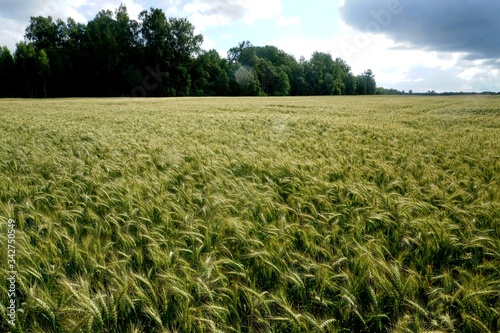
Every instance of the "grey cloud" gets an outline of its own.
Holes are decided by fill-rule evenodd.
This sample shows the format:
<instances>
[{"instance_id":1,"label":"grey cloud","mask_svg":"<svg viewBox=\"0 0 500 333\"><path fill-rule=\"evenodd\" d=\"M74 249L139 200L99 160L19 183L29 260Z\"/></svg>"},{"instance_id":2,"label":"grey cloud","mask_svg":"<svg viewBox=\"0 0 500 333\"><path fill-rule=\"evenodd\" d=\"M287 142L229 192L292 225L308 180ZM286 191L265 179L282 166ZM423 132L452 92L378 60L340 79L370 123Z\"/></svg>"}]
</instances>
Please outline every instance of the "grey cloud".
<instances>
[{"instance_id":1,"label":"grey cloud","mask_svg":"<svg viewBox=\"0 0 500 333\"><path fill-rule=\"evenodd\" d=\"M0 16L7 19L20 20L24 20L32 15L33 12L37 12L41 10L43 5L43 1L37 0L18 0L14 1L4 0L0 0Z\"/></svg>"},{"instance_id":2,"label":"grey cloud","mask_svg":"<svg viewBox=\"0 0 500 333\"><path fill-rule=\"evenodd\" d=\"M102 9L99 4L93 3L78 5L73 4L68 0L16 0L14 1L0 0L0 17L18 22L27 24L31 16L50 16L54 19L59 19L66 20L68 15L72 15L74 19L78 20L83 18L87 19L91 19L90 15L87 15L91 9L98 8L96 12L93 15L97 14L97 11ZM80 17L74 17L76 12ZM116 7L120 6L118 0Z\"/></svg>"},{"instance_id":3,"label":"grey cloud","mask_svg":"<svg viewBox=\"0 0 500 333\"><path fill-rule=\"evenodd\" d=\"M485 59L500 59L500 0L418 0L386 0L382 1L364 0L347 0L340 10L341 16L346 23L359 30L366 32L381 33L399 43L403 43L408 47L443 52L462 52L467 53L466 60Z\"/></svg>"},{"instance_id":4,"label":"grey cloud","mask_svg":"<svg viewBox=\"0 0 500 333\"><path fill-rule=\"evenodd\" d=\"M245 8L236 1L226 0L203 0L202 3L206 3L211 5L211 9L205 14L212 15L222 15L227 17L233 20L238 20L243 18L245 14Z\"/></svg>"},{"instance_id":5,"label":"grey cloud","mask_svg":"<svg viewBox=\"0 0 500 333\"><path fill-rule=\"evenodd\" d=\"M208 15L221 15L227 17L231 20L239 20L243 18L247 10L241 5L239 1L235 0L165 0L158 0L154 1L140 0L135 2L142 3L145 8L153 6L166 10L170 7L174 7L181 11L185 5L192 4L198 4L208 6L209 9L203 11L203 14Z\"/></svg>"}]
</instances>

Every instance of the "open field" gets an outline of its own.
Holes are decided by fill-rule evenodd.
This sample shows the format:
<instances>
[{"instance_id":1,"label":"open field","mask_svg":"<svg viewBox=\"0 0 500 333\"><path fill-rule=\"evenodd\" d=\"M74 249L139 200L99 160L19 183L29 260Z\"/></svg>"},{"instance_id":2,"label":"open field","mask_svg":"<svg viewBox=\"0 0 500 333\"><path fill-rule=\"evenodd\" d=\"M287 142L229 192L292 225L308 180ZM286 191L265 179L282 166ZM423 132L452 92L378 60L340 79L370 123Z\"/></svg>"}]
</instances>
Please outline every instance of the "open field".
<instances>
[{"instance_id":1,"label":"open field","mask_svg":"<svg viewBox=\"0 0 500 333\"><path fill-rule=\"evenodd\" d=\"M0 331L26 332L500 332L500 98L483 96L449 97L367 97L5 100L0 100L0 274L1 286ZM17 317L14 326L8 326L7 219L15 220Z\"/></svg>"}]
</instances>

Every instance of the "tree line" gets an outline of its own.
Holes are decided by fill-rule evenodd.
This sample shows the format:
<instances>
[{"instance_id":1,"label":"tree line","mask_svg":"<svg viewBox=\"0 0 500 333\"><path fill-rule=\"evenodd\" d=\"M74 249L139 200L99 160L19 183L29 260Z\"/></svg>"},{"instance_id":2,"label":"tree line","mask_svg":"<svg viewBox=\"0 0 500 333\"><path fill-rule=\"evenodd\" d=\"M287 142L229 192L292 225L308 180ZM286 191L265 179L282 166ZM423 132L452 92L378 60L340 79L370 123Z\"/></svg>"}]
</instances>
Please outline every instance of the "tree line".
<instances>
[{"instance_id":1,"label":"tree line","mask_svg":"<svg viewBox=\"0 0 500 333\"><path fill-rule=\"evenodd\" d=\"M162 9L154 8L141 12L137 20L131 20L125 6L121 5L116 11L102 10L88 24L78 23L69 17L66 22L60 19L54 20L50 17L32 17L25 31L25 39L17 44L13 55L7 47L0 47L0 97L29 97L34 98L53 97L120 96L147 97L180 96L243 96L328 95L356 95L375 94L377 86L372 71L368 70L359 75L354 75L349 65L341 58L333 59L329 53L315 52L308 61L302 57L298 60L274 46L253 46L249 41L245 41L230 49L226 58L221 57L216 50L201 50L203 36L194 34L194 26L185 18L167 18Z\"/></svg>"},{"instance_id":2,"label":"tree line","mask_svg":"<svg viewBox=\"0 0 500 333\"><path fill-rule=\"evenodd\" d=\"M377 95L407 95L430 96L445 96L468 95L500 95L500 92L489 91L475 92L466 92L460 91L450 92L452 91L444 92L437 92L433 90L429 90L426 92L415 92L412 90L406 91L404 90L400 91L396 89L390 88L377 87L375 93Z\"/></svg>"}]
</instances>

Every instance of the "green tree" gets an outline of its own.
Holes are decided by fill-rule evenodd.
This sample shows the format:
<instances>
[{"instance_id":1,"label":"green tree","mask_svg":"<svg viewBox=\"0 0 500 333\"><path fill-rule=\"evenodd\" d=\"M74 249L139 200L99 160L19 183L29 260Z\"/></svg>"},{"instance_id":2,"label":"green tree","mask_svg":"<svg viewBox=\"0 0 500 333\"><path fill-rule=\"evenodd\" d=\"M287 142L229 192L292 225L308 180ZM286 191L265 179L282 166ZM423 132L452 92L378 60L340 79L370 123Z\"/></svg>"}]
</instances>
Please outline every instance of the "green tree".
<instances>
[{"instance_id":1,"label":"green tree","mask_svg":"<svg viewBox=\"0 0 500 333\"><path fill-rule=\"evenodd\" d=\"M160 94L172 96L190 94L191 80L189 72L193 64L194 56L200 52L203 39L201 35L194 35L194 27L188 20L173 18L167 19L164 13L161 9L154 9L152 8L148 11L144 11L140 13L141 26L140 31L143 38L143 42L145 49L145 58L149 66L158 66L159 69L168 71L169 75L169 79L161 83L160 90Z\"/></svg>"},{"instance_id":2,"label":"green tree","mask_svg":"<svg viewBox=\"0 0 500 333\"><path fill-rule=\"evenodd\" d=\"M298 61L292 56L272 45L254 46L248 41L244 41L229 50L227 59L221 59L216 50L201 51L203 36L195 34L194 26L186 19L167 18L162 9L154 8L141 12L137 21L130 19L125 5L121 5L114 11L102 10L87 24L77 23L69 17L66 22L50 17L32 17L26 29L26 41L18 45L13 62L5 50L1 49L0 71L4 77L13 76L19 79L16 90L35 98L43 88L43 96L105 96L134 95L134 90L148 96L229 95L312 95L375 94L376 84L372 71L368 70L359 76L352 75L350 66L341 58L333 59L329 53L315 52L309 61L302 58ZM9 95L4 79L0 94Z\"/></svg>"},{"instance_id":3,"label":"green tree","mask_svg":"<svg viewBox=\"0 0 500 333\"><path fill-rule=\"evenodd\" d=\"M262 91L260 85L257 75L254 69L248 66L244 66L238 62L235 62L230 65L228 69L228 74L230 81L230 95L247 96L254 96L261 95Z\"/></svg>"},{"instance_id":4,"label":"green tree","mask_svg":"<svg viewBox=\"0 0 500 333\"><path fill-rule=\"evenodd\" d=\"M282 67L278 67L277 69L277 73L274 79L273 86L273 95L278 96L286 96L290 94L290 89L291 89L288 75Z\"/></svg>"},{"instance_id":5,"label":"green tree","mask_svg":"<svg viewBox=\"0 0 500 333\"><path fill-rule=\"evenodd\" d=\"M253 95L257 94L266 95L279 95L281 96L290 94L291 89L290 76L292 75L294 66L297 64L294 58L284 52L273 46L255 47L248 41L243 41L228 51L228 60L231 64L233 68L230 76L234 76L232 94L246 94ZM246 82L243 85L239 81ZM257 82L254 81L257 77Z\"/></svg>"},{"instance_id":6,"label":"green tree","mask_svg":"<svg viewBox=\"0 0 500 333\"><path fill-rule=\"evenodd\" d=\"M89 60L92 65L92 77L94 93L103 96L111 96L117 94L116 87L116 83L119 78L120 50L119 40L116 27L117 23L113 16L113 12L109 10L102 10L87 25L88 47L90 57Z\"/></svg>"},{"instance_id":7,"label":"green tree","mask_svg":"<svg viewBox=\"0 0 500 333\"><path fill-rule=\"evenodd\" d=\"M25 31L25 37L33 46L37 55L37 77L42 81L43 87L43 96L47 98L47 87L58 87L67 86L66 78L70 75L68 68L71 68L71 58L66 55L67 39L65 23L61 20L54 21L51 16L45 17L39 16L30 18L30 22Z\"/></svg>"},{"instance_id":8,"label":"green tree","mask_svg":"<svg viewBox=\"0 0 500 333\"><path fill-rule=\"evenodd\" d=\"M306 68L306 79L311 88L311 93L315 95L322 95L343 94L345 85L343 81L343 77L344 75L341 67L332 59L331 54L319 52L314 52L308 65Z\"/></svg>"},{"instance_id":9,"label":"green tree","mask_svg":"<svg viewBox=\"0 0 500 333\"><path fill-rule=\"evenodd\" d=\"M44 49L37 51L32 43L21 42L16 45L16 50L14 56L14 58L16 69L20 74L26 84L29 98L38 98L38 86L39 82L41 80L43 88L45 98L47 94L46 92L45 78L50 68L49 60Z\"/></svg>"},{"instance_id":10,"label":"green tree","mask_svg":"<svg viewBox=\"0 0 500 333\"><path fill-rule=\"evenodd\" d=\"M357 83L356 76L349 72L346 76L345 79L345 94L348 95L353 95L357 94Z\"/></svg>"},{"instance_id":11,"label":"green tree","mask_svg":"<svg viewBox=\"0 0 500 333\"><path fill-rule=\"evenodd\" d=\"M43 84L43 87L44 97L47 98L47 93L46 78L50 71L50 66L48 57L45 51L43 49L38 52L37 53L36 65L37 69L37 73L41 79Z\"/></svg>"},{"instance_id":12,"label":"green tree","mask_svg":"<svg viewBox=\"0 0 500 333\"><path fill-rule=\"evenodd\" d=\"M290 82L290 94L296 96L304 95L308 95L309 87L306 81L305 76L305 69L304 67L308 65L304 57L300 57L299 62L295 62L290 68L289 80Z\"/></svg>"},{"instance_id":13,"label":"green tree","mask_svg":"<svg viewBox=\"0 0 500 333\"><path fill-rule=\"evenodd\" d=\"M365 76L361 75L357 75L356 78L356 94L359 95L366 95L367 93L367 84Z\"/></svg>"},{"instance_id":14,"label":"green tree","mask_svg":"<svg viewBox=\"0 0 500 333\"><path fill-rule=\"evenodd\" d=\"M335 79L334 94L339 95L353 94L352 89L353 91L352 83L349 78L352 77L351 68L344 60L340 58L336 58L334 62L334 73Z\"/></svg>"},{"instance_id":15,"label":"green tree","mask_svg":"<svg viewBox=\"0 0 500 333\"><path fill-rule=\"evenodd\" d=\"M366 86L366 94L371 95L375 94L376 90L376 82L374 78L375 77L373 74L371 69L369 69L365 71L362 76L365 82Z\"/></svg>"},{"instance_id":16,"label":"green tree","mask_svg":"<svg viewBox=\"0 0 500 333\"><path fill-rule=\"evenodd\" d=\"M25 31L25 36L28 40L28 41L32 42L34 47L39 50L43 49L47 50L53 48L60 47L62 42L61 38L60 38L58 26L56 22L54 22L51 16L45 17L40 16L36 17L30 17L30 23Z\"/></svg>"},{"instance_id":17,"label":"green tree","mask_svg":"<svg viewBox=\"0 0 500 333\"><path fill-rule=\"evenodd\" d=\"M118 60L117 77L119 77L119 81L120 93L123 94L132 90L134 86L141 84L141 63L143 55L142 51L143 51L140 38L139 24L136 20L131 20L128 14L126 6L122 4L115 12L115 32L117 44Z\"/></svg>"},{"instance_id":18,"label":"green tree","mask_svg":"<svg viewBox=\"0 0 500 333\"><path fill-rule=\"evenodd\" d=\"M75 22L72 18L68 18L65 25L60 24L60 34L63 40L63 51L56 59L52 59L51 64L51 69L53 80L58 96L91 96L96 94L95 89L95 65L93 53L94 49L92 48L88 32L88 25Z\"/></svg>"},{"instance_id":19,"label":"green tree","mask_svg":"<svg viewBox=\"0 0 500 333\"><path fill-rule=\"evenodd\" d=\"M247 66L255 69L259 64L260 63L260 59L257 55L256 53L256 49L252 46L251 47L247 47L242 50L241 51L238 61L244 66Z\"/></svg>"},{"instance_id":20,"label":"green tree","mask_svg":"<svg viewBox=\"0 0 500 333\"><path fill-rule=\"evenodd\" d=\"M187 19L169 18L168 23L169 27L168 44L168 51L171 56L170 66L171 74L171 78L169 81L173 95L184 96L190 95L192 81L189 73L194 62L195 56L199 54L203 40L203 36L194 34L195 28Z\"/></svg>"},{"instance_id":21,"label":"green tree","mask_svg":"<svg viewBox=\"0 0 500 333\"><path fill-rule=\"evenodd\" d=\"M241 54L244 49L253 47L250 41L246 40L239 43L236 47L230 48L228 52L227 51L228 57L227 56L229 63L240 62L241 62Z\"/></svg>"},{"instance_id":22,"label":"green tree","mask_svg":"<svg viewBox=\"0 0 500 333\"><path fill-rule=\"evenodd\" d=\"M185 18L170 18L168 21L169 25L168 46L175 60L180 61L186 61L199 54L201 50L201 45L203 42L203 36L194 34L195 27Z\"/></svg>"},{"instance_id":23,"label":"green tree","mask_svg":"<svg viewBox=\"0 0 500 333\"><path fill-rule=\"evenodd\" d=\"M10 51L6 46L2 46L4 47L0 47L0 97L10 97L15 94L14 85L15 87L16 78L14 74L14 60Z\"/></svg>"},{"instance_id":24,"label":"green tree","mask_svg":"<svg viewBox=\"0 0 500 333\"><path fill-rule=\"evenodd\" d=\"M109 10L104 10L98 13L95 18L88 23L84 37L86 37L84 43L91 65L91 76L90 81L93 82L92 86L98 95L111 95L113 96L122 94L141 82L140 75L136 75L130 74L140 72L140 66L139 62L142 62L142 47L138 22L130 19L126 6L120 4L120 7L113 12Z\"/></svg>"},{"instance_id":25,"label":"green tree","mask_svg":"<svg viewBox=\"0 0 500 333\"><path fill-rule=\"evenodd\" d=\"M195 61L192 70L192 78L193 86L191 92L194 95L207 95L211 96L218 95L224 95L228 94L229 88L229 78L227 74L227 61L221 58L219 54L216 50L212 50L208 51L202 51Z\"/></svg>"},{"instance_id":26,"label":"green tree","mask_svg":"<svg viewBox=\"0 0 500 333\"><path fill-rule=\"evenodd\" d=\"M26 85L27 91L30 98L36 97L36 84L37 62L37 57L35 49L32 43L21 42L16 45L16 50L14 54L14 60L16 65L16 69L22 79Z\"/></svg>"},{"instance_id":27,"label":"green tree","mask_svg":"<svg viewBox=\"0 0 500 333\"><path fill-rule=\"evenodd\" d=\"M261 59L257 57L255 53L252 54L257 64L255 66L259 81L260 81L260 85L264 94L269 95L273 95L274 87L274 82L277 75L277 72L273 64L269 60L265 59Z\"/></svg>"},{"instance_id":28,"label":"green tree","mask_svg":"<svg viewBox=\"0 0 500 333\"><path fill-rule=\"evenodd\" d=\"M168 52L167 41L169 33L169 29L167 19L164 13L161 9L157 9L151 8L150 10L141 12L139 16L140 22L140 33L142 37L142 42L145 47L145 55L148 61L156 63L163 61L168 58Z\"/></svg>"}]
</instances>

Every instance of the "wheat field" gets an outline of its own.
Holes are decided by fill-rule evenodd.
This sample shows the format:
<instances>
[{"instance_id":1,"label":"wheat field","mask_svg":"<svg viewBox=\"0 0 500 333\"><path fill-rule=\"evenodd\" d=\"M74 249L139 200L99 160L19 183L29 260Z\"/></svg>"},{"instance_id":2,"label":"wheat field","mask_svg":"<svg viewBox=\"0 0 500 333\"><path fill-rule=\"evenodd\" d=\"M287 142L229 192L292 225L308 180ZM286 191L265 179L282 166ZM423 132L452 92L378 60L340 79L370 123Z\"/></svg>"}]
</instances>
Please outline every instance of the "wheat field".
<instances>
[{"instance_id":1,"label":"wheat field","mask_svg":"<svg viewBox=\"0 0 500 333\"><path fill-rule=\"evenodd\" d=\"M0 161L1 282L0 332L500 332L500 98L484 96L448 97L350 97L107 99L0 100ZM16 316L14 325L8 324L7 220L16 222Z\"/></svg>"}]
</instances>

